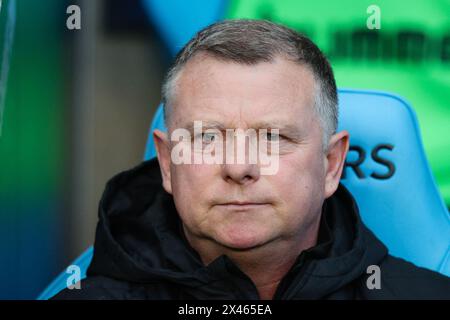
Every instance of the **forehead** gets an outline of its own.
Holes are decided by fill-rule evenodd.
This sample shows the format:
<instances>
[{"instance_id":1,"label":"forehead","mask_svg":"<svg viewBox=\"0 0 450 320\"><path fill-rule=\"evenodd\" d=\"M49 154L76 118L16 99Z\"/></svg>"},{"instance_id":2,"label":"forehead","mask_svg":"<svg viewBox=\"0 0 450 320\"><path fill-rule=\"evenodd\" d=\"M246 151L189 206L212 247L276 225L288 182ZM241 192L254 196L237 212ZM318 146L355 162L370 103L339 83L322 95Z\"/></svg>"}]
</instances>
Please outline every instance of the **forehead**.
<instances>
[{"instance_id":1,"label":"forehead","mask_svg":"<svg viewBox=\"0 0 450 320\"><path fill-rule=\"evenodd\" d=\"M182 126L196 120L207 120L219 122L228 127L246 126L253 127L272 123L282 125L293 125L311 121L313 112L314 94L314 78L311 71L306 67L282 58L277 58L272 62L263 62L252 65L247 65L226 61L222 61L203 54L195 57L187 63L181 72L177 82L173 102L172 119L177 126Z\"/></svg>"}]
</instances>

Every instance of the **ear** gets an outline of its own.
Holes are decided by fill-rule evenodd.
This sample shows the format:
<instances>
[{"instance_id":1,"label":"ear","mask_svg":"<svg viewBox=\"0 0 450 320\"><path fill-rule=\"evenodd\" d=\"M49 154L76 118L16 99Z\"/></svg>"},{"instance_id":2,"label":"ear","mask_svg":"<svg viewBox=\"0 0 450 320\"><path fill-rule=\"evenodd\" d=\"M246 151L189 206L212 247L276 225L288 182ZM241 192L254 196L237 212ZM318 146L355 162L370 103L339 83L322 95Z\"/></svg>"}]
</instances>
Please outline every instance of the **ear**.
<instances>
[{"instance_id":1,"label":"ear","mask_svg":"<svg viewBox=\"0 0 450 320\"><path fill-rule=\"evenodd\" d=\"M336 190L338 186L341 177L349 147L349 133L345 130L335 134L330 138L327 153L326 151L325 172L326 175L325 180L325 198L330 197Z\"/></svg>"},{"instance_id":2,"label":"ear","mask_svg":"<svg viewBox=\"0 0 450 320\"><path fill-rule=\"evenodd\" d=\"M153 130L153 137L161 172L163 182L162 185L166 192L172 194L171 179L171 153L170 142L167 136L167 134L157 129Z\"/></svg>"}]
</instances>

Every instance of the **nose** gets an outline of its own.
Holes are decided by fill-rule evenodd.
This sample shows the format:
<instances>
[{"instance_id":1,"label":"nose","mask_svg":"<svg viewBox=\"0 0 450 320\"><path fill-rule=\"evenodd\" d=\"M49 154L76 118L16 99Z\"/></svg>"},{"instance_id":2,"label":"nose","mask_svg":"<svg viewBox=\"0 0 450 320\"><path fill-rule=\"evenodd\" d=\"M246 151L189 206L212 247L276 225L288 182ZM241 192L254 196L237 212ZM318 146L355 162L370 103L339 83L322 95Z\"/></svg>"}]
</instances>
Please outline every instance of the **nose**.
<instances>
[{"instance_id":1,"label":"nose","mask_svg":"<svg viewBox=\"0 0 450 320\"><path fill-rule=\"evenodd\" d=\"M258 180L260 176L260 168L257 160L255 162L255 155L257 152L255 137L247 137L245 132L237 130L230 140L227 135L225 157L226 161L222 166L222 176L225 181L229 183L234 183L244 185L252 183ZM245 150L244 154L241 152Z\"/></svg>"},{"instance_id":2,"label":"nose","mask_svg":"<svg viewBox=\"0 0 450 320\"><path fill-rule=\"evenodd\" d=\"M260 175L260 170L257 164L224 164L222 170L222 176L225 181L229 183L234 183L242 185L246 185L255 182L259 179Z\"/></svg>"}]
</instances>

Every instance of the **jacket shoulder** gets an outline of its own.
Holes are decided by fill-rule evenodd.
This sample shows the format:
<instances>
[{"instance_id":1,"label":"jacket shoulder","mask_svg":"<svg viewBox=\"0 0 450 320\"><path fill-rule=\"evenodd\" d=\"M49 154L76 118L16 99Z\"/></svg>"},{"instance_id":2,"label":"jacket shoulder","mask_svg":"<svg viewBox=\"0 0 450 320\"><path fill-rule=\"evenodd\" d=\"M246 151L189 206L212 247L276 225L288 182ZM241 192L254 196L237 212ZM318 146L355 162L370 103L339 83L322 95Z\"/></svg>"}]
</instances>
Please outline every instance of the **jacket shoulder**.
<instances>
[{"instance_id":1,"label":"jacket shoulder","mask_svg":"<svg viewBox=\"0 0 450 320\"><path fill-rule=\"evenodd\" d=\"M365 285L365 295L370 299L418 299L422 300L433 299L450 299L450 278L442 274L425 268L419 267L403 259L388 255L379 266L381 275L381 288L369 290Z\"/></svg>"},{"instance_id":2,"label":"jacket shoulder","mask_svg":"<svg viewBox=\"0 0 450 320\"><path fill-rule=\"evenodd\" d=\"M145 300L161 300L176 299L179 295L179 288L171 285L165 282L161 282L135 283L103 276L91 276L81 280L80 289L70 289L66 288L50 299L55 300Z\"/></svg>"},{"instance_id":3,"label":"jacket shoulder","mask_svg":"<svg viewBox=\"0 0 450 320\"><path fill-rule=\"evenodd\" d=\"M100 276L93 276L81 280L79 289L75 288L72 289L66 288L51 298L53 300L103 300L126 299L131 290L130 286L127 282L121 281L106 277Z\"/></svg>"}]
</instances>

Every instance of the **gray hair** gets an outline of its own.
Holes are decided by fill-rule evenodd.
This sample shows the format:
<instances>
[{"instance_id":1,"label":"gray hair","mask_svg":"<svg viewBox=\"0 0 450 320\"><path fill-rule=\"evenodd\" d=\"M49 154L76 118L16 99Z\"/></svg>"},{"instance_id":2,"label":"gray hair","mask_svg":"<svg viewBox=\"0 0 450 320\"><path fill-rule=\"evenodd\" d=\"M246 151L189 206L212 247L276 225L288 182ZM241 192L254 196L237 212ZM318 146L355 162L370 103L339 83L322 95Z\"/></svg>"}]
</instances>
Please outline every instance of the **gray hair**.
<instances>
[{"instance_id":1,"label":"gray hair","mask_svg":"<svg viewBox=\"0 0 450 320\"><path fill-rule=\"evenodd\" d=\"M323 146L324 152L328 147L328 142L332 134L336 133L338 118L338 103L336 83L331 66L324 55L316 45L308 38L287 27L265 20L235 19L237 20L226 20L213 24L198 32L181 50L177 55L173 64L167 74L162 87L162 100L164 108L164 120L167 127L168 125L170 102L174 92L175 84L182 68L196 53L203 52L217 59L251 65L261 62L272 62L278 55L308 67L312 71L315 80L314 109L319 118L323 133Z\"/></svg>"}]
</instances>

